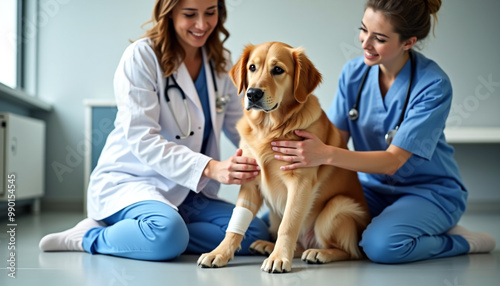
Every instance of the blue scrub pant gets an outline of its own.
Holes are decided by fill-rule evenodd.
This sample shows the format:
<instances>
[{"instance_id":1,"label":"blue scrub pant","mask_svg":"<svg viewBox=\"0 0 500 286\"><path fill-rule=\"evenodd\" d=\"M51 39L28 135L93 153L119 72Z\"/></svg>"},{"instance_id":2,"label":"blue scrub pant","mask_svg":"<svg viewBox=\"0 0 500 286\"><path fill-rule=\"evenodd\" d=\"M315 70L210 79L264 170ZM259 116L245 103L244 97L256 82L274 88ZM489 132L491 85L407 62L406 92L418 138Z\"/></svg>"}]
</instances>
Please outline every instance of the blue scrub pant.
<instances>
[{"instance_id":1,"label":"blue scrub pant","mask_svg":"<svg viewBox=\"0 0 500 286\"><path fill-rule=\"evenodd\" d=\"M373 219L363 234L360 245L370 260L380 263L402 263L437 258L454 256L468 253L470 246L462 236L445 234L448 230L457 224L463 212L454 210L450 211L444 207L429 200L415 195L403 195L388 203L375 194L365 190L366 197Z\"/></svg>"},{"instance_id":2,"label":"blue scrub pant","mask_svg":"<svg viewBox=\"0 0 500 286\"><path fill-rule=\"evenodd\" d=\"M82 245L85 251L94 254L98 253L141 260L163 261L172 259L183 253L189 253L198 254L212 251L224 238L226 229L230 219L234 205L226 202L210 199L202 194L196 194L191 192L177 211L167 204L157 201L142 201L129 206L103 220L108 226L95 228L88 231L84 236ZM269 240L268 226L256 217L251 223L241 244L241 250L235 254L241 255L250 254L249 249L250 244L259 239L264 240Z\"/></svg>"}]
</instances>

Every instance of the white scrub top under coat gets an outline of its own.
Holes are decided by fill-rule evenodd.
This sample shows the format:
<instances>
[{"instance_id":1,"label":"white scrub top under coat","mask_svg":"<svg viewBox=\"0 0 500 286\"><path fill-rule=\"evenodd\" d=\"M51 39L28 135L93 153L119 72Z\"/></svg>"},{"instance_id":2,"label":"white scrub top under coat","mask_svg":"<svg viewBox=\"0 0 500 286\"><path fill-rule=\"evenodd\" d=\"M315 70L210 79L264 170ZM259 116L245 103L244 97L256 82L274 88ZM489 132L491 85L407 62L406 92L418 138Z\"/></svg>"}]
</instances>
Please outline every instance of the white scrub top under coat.
<instances>
[{"instance_id":1,"label":"white scrub top under coat","mask_svg":"<svg viewBox=\"0 0 500 286\"><path fill-rule=\"evenodd\" d=\"M96 220L101 220L134 203L146 200L157 200L168 204L175 208L181 204L191 190L203 193L209 197L216 198L220 186L218 182L202 177L202 172L211 158L219 160L220 154L219 145L221 130L237 146L240 138L235 128L236 122L242 117L242 106L235 87L227 74L216 74L216 80L220 95L228 95L230 100L223 113L217 113L215 107L216 100L211 73L206 73L209 96L213 132L207 146L206 155L199 153L202 146L205 117L196 89L185 65L182 63L174 75L179 85L186 94L194 135L186 139L175 139L176 135L182 134L175 122L164 96L166 80L153 49L151 39L145 38L135 42L126 49L116 71L114 81L115 96L118 108L114 129L108 137L96 167L91 175L88 190L88 216ZM169 91L172 107L183 130L188 130L187 115L181 95L176 91ZM205 50L202 48L205 71L210 71ZM228 69L232 66L227 53Z\"/></svg>"},{"instance_id":2,"label":"white scrub top under coat","mask_svg":"<svg viewBox=\"0 0 500 286\"><path fill-rule=\"evenodd\" d=\"M413 153L410 159L393 175L358 173L363 186L367 190L384 195L414 194L436 202L452 211L456 208L460 211L464 211L467 191L463 184L457 165L453 158L454 150L446 141L443 131L451 105L452 90L449 78L436 63L419 53L414 51L416 67L408 105L403 121L391 144ZM386 150L388 146L384 139L385 134L397 125L404 105L405 97L411 72L411 60L407 62L383 98L379 86L379 65L373 66L368 74L359 105L359 118L353 122L349 119L348 112L355 103L358 88L366 67L362 56L347 63L343 68L339 81L338 91L328 112L328 117L337 127L350 133L356 151L367 151ZM453 203L442 201L442 196Z\"/></svg>"}]
</instances>

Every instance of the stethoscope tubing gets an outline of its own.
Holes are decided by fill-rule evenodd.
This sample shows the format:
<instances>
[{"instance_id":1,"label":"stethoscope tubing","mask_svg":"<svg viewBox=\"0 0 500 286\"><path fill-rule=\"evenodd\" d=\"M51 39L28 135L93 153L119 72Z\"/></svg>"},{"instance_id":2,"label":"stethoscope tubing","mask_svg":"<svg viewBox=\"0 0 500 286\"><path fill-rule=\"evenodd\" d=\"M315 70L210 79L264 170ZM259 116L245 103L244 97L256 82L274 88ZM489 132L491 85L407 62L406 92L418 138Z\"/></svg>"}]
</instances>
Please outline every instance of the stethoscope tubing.
<instances>
[{"instance_id":1,"label":"stethoscope tubing","mask_svg":"<svg viewBox=\"0 0 500 286\"><path fill-rule=\"evenodd\" d=\"M395 128L389 130L385 136L385 141L389 146L396 133L403 121L409 101L414 75L415 66L415 62L413 52L410 50L409 52L411 65L410 76L409 82L406 94L405 102L402 110L400 115L398 123ZM362 92L368 74L370 70L371 66L368 66L363 76L358 89L357 93L356 100L353 106L349 111L348 115L350 120L353 121L357 120L359 117L359 105Z\"/></svg>"},{"instance_id":2,"label":"stethoscope tubing","mask_svg":"<svg viewBox=\"0 0 500 286\"><path fill-rule=\"evenodd\" d=\"M165 92L165 98L177 126L182 135L177 135L175 139L186 139L195 134L192 128L192 124L191 115L189 111L189 108L186 96L182 88L178 84L174 76L170 75L167 79L166 83ZM188 128L187 133L183 131L172 106L168 92L172 87L178 89L180 93L182 98L185 111L187 113L188 123ZM209 61L209 64L211 72L216 98L218 97L218 89L215 76L214 70L211 61ZM173 85L169 85L169 81L170 77L172 79Z\"/></svg>"}]
</instances>

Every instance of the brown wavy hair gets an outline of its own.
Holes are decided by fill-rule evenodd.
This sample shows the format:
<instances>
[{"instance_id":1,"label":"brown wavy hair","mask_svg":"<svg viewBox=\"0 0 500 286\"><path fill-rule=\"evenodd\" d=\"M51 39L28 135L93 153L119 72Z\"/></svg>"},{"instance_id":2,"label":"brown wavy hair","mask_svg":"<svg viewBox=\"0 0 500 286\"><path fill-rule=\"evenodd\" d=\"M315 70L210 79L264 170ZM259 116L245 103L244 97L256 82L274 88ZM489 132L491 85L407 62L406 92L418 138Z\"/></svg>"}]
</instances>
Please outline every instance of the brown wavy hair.
<instances>
[{"instance_id":1,"label":"brown wavy hair","mask_svg":"<svg viewBox=\"0 0 500 286\"><path fill-rule=\"evenodd\" d=\"M400 40L404 41L414 36L419 40L422 40L427 37L431 28L431 17L433 18L434 24L437 23L437 13L441 7L442 1L440 0L368 0L366 4L366 8L371 8L375 11L380 11L391 21L396 33L400 34Z\"/></svg>"},{"instance_id":2,"label":"brown wavy hair","mask_svg":"<svg viewBox=\"0 0 500 286\"><path fill-rule=\"evenodd\" d=\"M150 38L153 43L153 48L157 56L164 73L165 78L171 75L178 68L185 58L185 52L181 45L179 44L172 20L170 16L174 8L181 0L157 0L154 7L152 19L146 22L143 26L149 24L154 25L140 38ZM205 47L207 51L208 60L213 60L215 65L214 68L217 73L223 73L227 72L226 67L226 60L223 55L224 51L229 51L222 46L229 36L229 32L223 27L227 17L227 12L224 0L218 0L218 20L217 25L205 43ZM220 34L224 35L221 41Z\"/></svg>"}]
</instances>

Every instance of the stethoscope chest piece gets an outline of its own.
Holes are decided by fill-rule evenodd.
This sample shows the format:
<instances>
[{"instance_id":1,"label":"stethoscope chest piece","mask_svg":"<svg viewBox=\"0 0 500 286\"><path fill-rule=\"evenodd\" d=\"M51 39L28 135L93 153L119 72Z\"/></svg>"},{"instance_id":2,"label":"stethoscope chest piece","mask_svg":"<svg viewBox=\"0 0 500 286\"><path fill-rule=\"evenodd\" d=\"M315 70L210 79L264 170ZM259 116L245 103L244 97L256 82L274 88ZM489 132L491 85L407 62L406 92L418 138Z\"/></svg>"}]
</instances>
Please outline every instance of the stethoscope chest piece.
<instances>
[{"instance_id":1,"label":"stethoscope chest piece","mask_svg":"<svg viewBox=\"0 0 500 286\"><path fill-rule=\"evenodd\" d=\"M219 114L224 113L227 105L230 99L231 98L227 95L219 96L219 94L220 93L216 92L216 112Z\"/></svg>"},{"instance_id":2,"label":"stethoscope chest piece","mask_svg":"<svg viewBox=\"0 0 500 286\"><path fill-rule=\"evenodd\" d=\"M357 109L355 108L351 108L348 113L349 119L353 121L358 119L359 117L359 113Z\"/></svg>"},{"instance_id":3,"label":"stethoscope chest piece","mask_svg":"<svg viewBox=\"0 0 500 286\"><path fill-rule=\"evenodd\" d=\"M389 130L386 134L385 137L385 143L386 141L387 145L389 145L391 144L396 134L399 127L400 126L396 126L396 128L394 129Z\"/></svg>"}]
</instances>

